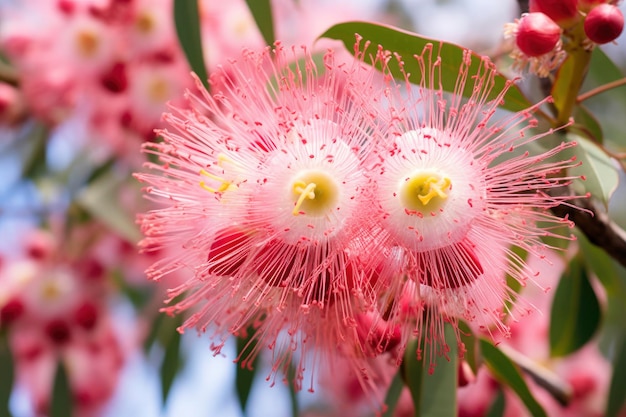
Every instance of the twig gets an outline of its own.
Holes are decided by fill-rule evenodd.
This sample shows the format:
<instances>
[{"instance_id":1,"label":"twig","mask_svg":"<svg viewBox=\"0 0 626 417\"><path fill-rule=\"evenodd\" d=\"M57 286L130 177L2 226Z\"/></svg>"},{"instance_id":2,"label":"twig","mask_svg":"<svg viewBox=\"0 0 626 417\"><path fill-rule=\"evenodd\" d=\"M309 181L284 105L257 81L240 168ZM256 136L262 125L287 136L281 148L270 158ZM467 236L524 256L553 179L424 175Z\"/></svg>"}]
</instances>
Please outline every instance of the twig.
<instances>
[{"instance_id":1,"label":"twig","mask_svg":"<svg viewBox=\"0 0 626 417\"><path fill-rule=\"evenodd\" d=\"M563 406L567 406L572 399L573 389L570 385L556 374L518 351L506 345L502 344L497 347L515 363L539 385L549 393Z\"/></svg>"},{"instance_id":2,"label":"twig","mask_svg":"<svg viewBox=\"0 0 626 417\"><path fill-rule=\"evenodd\" d=\"M626 77L621 79L610 82L579 95L576 100L578 104L579 103L584 101L594 96L619 86L626 85Z\"/></svg>"},{"instance_id":3,"label":"twig","mask_svg":"<svg viewBox=\"0 0 626 417\"><path fill-rule=\"evenodd\" d=\"M609 218L608 214L598 209L590 199L581 198L570 201L568 205L562 204L551 210L559 217L571 219L575 224L585 235L591 243L602 248L613 258L622 265L626 267L626 232L619 226ZM569 192L568 188L564 188L558 193Z\"/></svg>"}]
</instances>

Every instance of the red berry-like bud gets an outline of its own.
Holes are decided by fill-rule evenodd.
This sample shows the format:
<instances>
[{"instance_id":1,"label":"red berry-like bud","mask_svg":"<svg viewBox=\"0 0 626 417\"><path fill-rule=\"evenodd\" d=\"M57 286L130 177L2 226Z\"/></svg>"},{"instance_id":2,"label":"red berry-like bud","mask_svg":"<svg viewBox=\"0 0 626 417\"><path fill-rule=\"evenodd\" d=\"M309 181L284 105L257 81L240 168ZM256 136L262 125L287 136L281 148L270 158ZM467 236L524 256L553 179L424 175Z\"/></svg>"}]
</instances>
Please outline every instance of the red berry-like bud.
<instances>
[{"instance_id":1,"label":"red berry-like bud","mask_svg":"<svg viewBox=\"0 0 626 417\"><path fill-rule=\"evenodd\" d=\"M5 305L0 308L0 326L7 326L11 324L17 320L23 313L25 309L23 302L18 298L13 298L8 301Z\"/></svg>"},{"instance_id":2,"label":"red berry-like bud","mask_svg":"<svg viewBox=\"0 0 626 417\"><path fill-rule=\"evenodd\" d=\"M52 342L58 345L66 344L70 339L71 335L71 331L69 326L67 322L61 319L52 319L46 324L44 328L45 332Z\"/></svg>"},{"instance_id":3,"label":"red berry-like bud","mask_svg":"<svg viewBox=\"0 0 626 417\"><path fill-rule=\"evenodd\" d=\"M538 12L523 15L519 21L515 39L517 47L526 55L530 57L535 57L543 55L553 50L560 40L561 29L554 21L544 14Z\"/></svg>"},{"instance_id":4,"label":"red berry-like bud","mask_svg":"<svg viewBox=\"0 0 626 417\"><path fill-rule=\"evenodd\" d=\"M75 320L78 325L86 330L92 330L95 326L98 320L99 312L97 308L93 303L89 302L84 302L75 310L74 315Z\"/></svg>"},{"instance_id":5,"label":"red berry-like bud","mask_svg":"<svg viewBox=\"0 0 626 417\"><path fill-rule=\"evenodd\" d=\"M529 5L529 10L531 13L536 12L540 12L545 14L555 22L561 24L566 24L574 20L578 15L578 0L530 0Z\"/></svg>"},{"instance_id":6,"label":"red berry-like bud","mask_svg":"<svg viewBox=\"0 0 626 417\"><path fill-rule=\"evenodd\" d=\"M126 66L124 62L115 62L101 77L101 83L104 88L109 91L113 93L119 93L123 92L127 89L128 83L126 71Z\"/></svg>"},{"instance_id":7,"label":"red berry-like bud","mask_svg":"<svg viewBox=\"0 0 626 417\"><path fill-rule=\"evenodd\" d=\"M590 40L598 44L604 44L613 41L621 34L624 27L624 16L619 8L610 4L602 4L593 8L587 15L584 22L584 29L587 36Z\"/></svg>"},{"instance_id":8,"label":"red berry-like bud","mask_svg":"<svg viewBox=\"0 0 626 417\"><path fill-rule=\"evenodd\" d=\"M221 230L217 233L214 240L209 249L208 258L209 265L208 269L210 273L227 276L235 274L247 258L249 251L250 234L237 227L232 227Z\"/></svg>"}]
</instances>

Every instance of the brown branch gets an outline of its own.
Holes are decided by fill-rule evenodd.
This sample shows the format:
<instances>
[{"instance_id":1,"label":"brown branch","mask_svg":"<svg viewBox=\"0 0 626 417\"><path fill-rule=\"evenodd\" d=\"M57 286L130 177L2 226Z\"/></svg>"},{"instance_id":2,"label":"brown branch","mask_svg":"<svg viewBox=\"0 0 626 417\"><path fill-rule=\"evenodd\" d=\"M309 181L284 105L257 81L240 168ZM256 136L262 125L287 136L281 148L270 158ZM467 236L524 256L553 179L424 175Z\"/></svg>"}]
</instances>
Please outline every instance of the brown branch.
<instances>
[{"instance_id":1,"label":"brown branch","mask_svg":"<svg viewBox=\"0 0 626 417\"><path fill-rule=\"evenodd\" d=\"M551 209L557 216L568 219L573 221L577 227L581 230L591 243L601 248L619 263L626 267L626 232L619 226L609 218L608 214L598 209L589 198L580 198L573 201L570 201L571 205L562 204Z\"/></svg>"},{"instance_id":2,"label":"brown branch","mask_svg":"<svg viewBox=\"0 0 626 417\"><path fill-rule=\"evenodd\" d=\"M609 90L626 84L626 77L608 83L595 88L585 93L581 94L577 97L577 102L579 103L584 101L596 95L600 94Z\"/></svg>"},{"instance_id":3,"label":"brown branch","mask_svg":"<svg viewBox=\"0 0 626 417\"><path fill-rule=\"evenodd\" d=\"M498 345L502 352L506 355L515 363L541 387L543 388L555 399L563 406L567 406L571 401L573 394L573 389L569 383L561 378L554 372L546 368L522 353L504 344Z\"/></svg>"}]
</instances>

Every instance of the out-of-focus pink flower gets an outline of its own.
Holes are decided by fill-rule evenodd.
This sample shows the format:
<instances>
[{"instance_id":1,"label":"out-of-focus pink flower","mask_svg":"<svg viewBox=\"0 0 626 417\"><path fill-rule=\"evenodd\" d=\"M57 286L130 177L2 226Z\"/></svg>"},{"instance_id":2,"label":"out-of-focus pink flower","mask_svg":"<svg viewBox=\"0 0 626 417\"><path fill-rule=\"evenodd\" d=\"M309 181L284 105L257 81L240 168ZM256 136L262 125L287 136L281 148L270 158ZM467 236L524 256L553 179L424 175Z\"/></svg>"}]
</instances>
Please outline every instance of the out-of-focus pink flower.
<instances>
[{"instance_id":1,"label":"out-of-focus pink flower","mask_svg":"<svg viewBox=\"0 0 626 417\"><path fill-rule=\"evenodd\" d=\"M48 1L27 0L18 4L1 6L0 15L7 23L0 31L0 45L7 54L20 76L19 85L29 110L46 123L56 125L73 118L86 121L91 147L96 146L105 158L113 154L130 160L137 155L137 144L154 137L153 129L159 126L161 115L169 100L181 100L183 89L189 86L189 68L177 40L171 15L172 0L119 2L111 0L93 1L86 0Z\"/></svg>"},{"instance_id":2,"label":"out-of-focus pink flower","mask_svg":"<svg viewBox=\"0 0 626 417\"><path fill-rule=\"evenodd\" d=\"M117 338L105 303L107 290L104 267L82 247L74 247L66 242L62 244L48 232L34 231L25 238L22 258L9 258L0 268L0 325L8 334L11 349L16 361L17 379L30 395L38 415L47 413L55 372L60 361L67 369L71 389L78 416L95 416L100 408L108 401L116 386L119 373L124 361L125 353Z\"/></svg>"},{"instance_id":3,"label":"out-of-focus pink flower","mask_svg":"<svg viewBox=\"0 0 626 417\"><path fill-rule=\"evenodd\" d=\"M388 314L391 322L398 321L406 333L412 331L444 349L443 324L460 318L487 331L508 335L508 328L502 321L504 304L510 296L506 281L507 274L523 285L542 281L510 248L518 247L537 257L543 257L549 248L541 241L540 236L551 235L553 227L573 224L550 213L549 209L574 196L552 197L549 192L571 182L573 177L562 176L563 170L577 165L573 158L559 159L559 153L576 143L560 143L543 153L533 155L520 150L551 133L532 134L536 122L530 116L535 107L496 120L495 114L508 89L493 91L496 67L486 58L473 57L466 51L453 92L447 95L436 82L441 76L442 58L433 55L432 46L427 46L421 54L414 57L423 73L419 87L405 94L392 86L387 94L389 127L387 139L379 142L366 173L371 180L369 214L381 232L369 252L381 251L388 253L387 264L396 266L382 274L382 282L392 282L380 306L381 314ZM472 93L466 101L461 97L468 87ZM478 70L469 70L473 58ZM402 58L397 57L397 61L402 68Z\"/></svg>"}]
</instances>

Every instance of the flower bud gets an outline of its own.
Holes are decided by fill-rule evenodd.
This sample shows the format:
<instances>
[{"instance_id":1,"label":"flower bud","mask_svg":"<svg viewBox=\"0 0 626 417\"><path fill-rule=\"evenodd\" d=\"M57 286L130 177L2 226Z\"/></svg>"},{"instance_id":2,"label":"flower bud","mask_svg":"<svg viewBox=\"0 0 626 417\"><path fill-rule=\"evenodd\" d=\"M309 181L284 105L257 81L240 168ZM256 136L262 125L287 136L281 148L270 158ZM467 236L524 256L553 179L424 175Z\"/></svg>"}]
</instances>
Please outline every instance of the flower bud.
<instances>
[{"instance_id":1,"label":"flower bud","mask_svg":"<svg viewBox=\"0 0 626 417\"><path fill-rule=\"evenodd\" d=\"M535 12L539 12L543 13L558 24L563 26L568 24L575 20L578 15L578 0L530 0L529 5L529 9L531 13Z\"/></svg>"},{"instance_id":2,"label":"flower bud","mask_svg":"<svg viewBox=\"0 0 626 417\"><path fill-rule=\"evenodd\" d=\"M523 15L519 21L515 39L517 47L526 55L530 57L535 57L543 55L553 50L557 45L560 39L561 29L555 22L543 13L537 12Z\"/></svg>"},{"instance_id":3,"label":"flower bud","mask_svg":"<svg viewBox=\"0 0 626 417\"><path fill-rule=\"evenodd\" d=\"M584 22L584 30L588 38L592 41L598 44L604 44L615 40L622 32L624 25L624 16L619 8L610 4L602 4L593 8L587 15Z\"/></svg>"}]
</instances>

